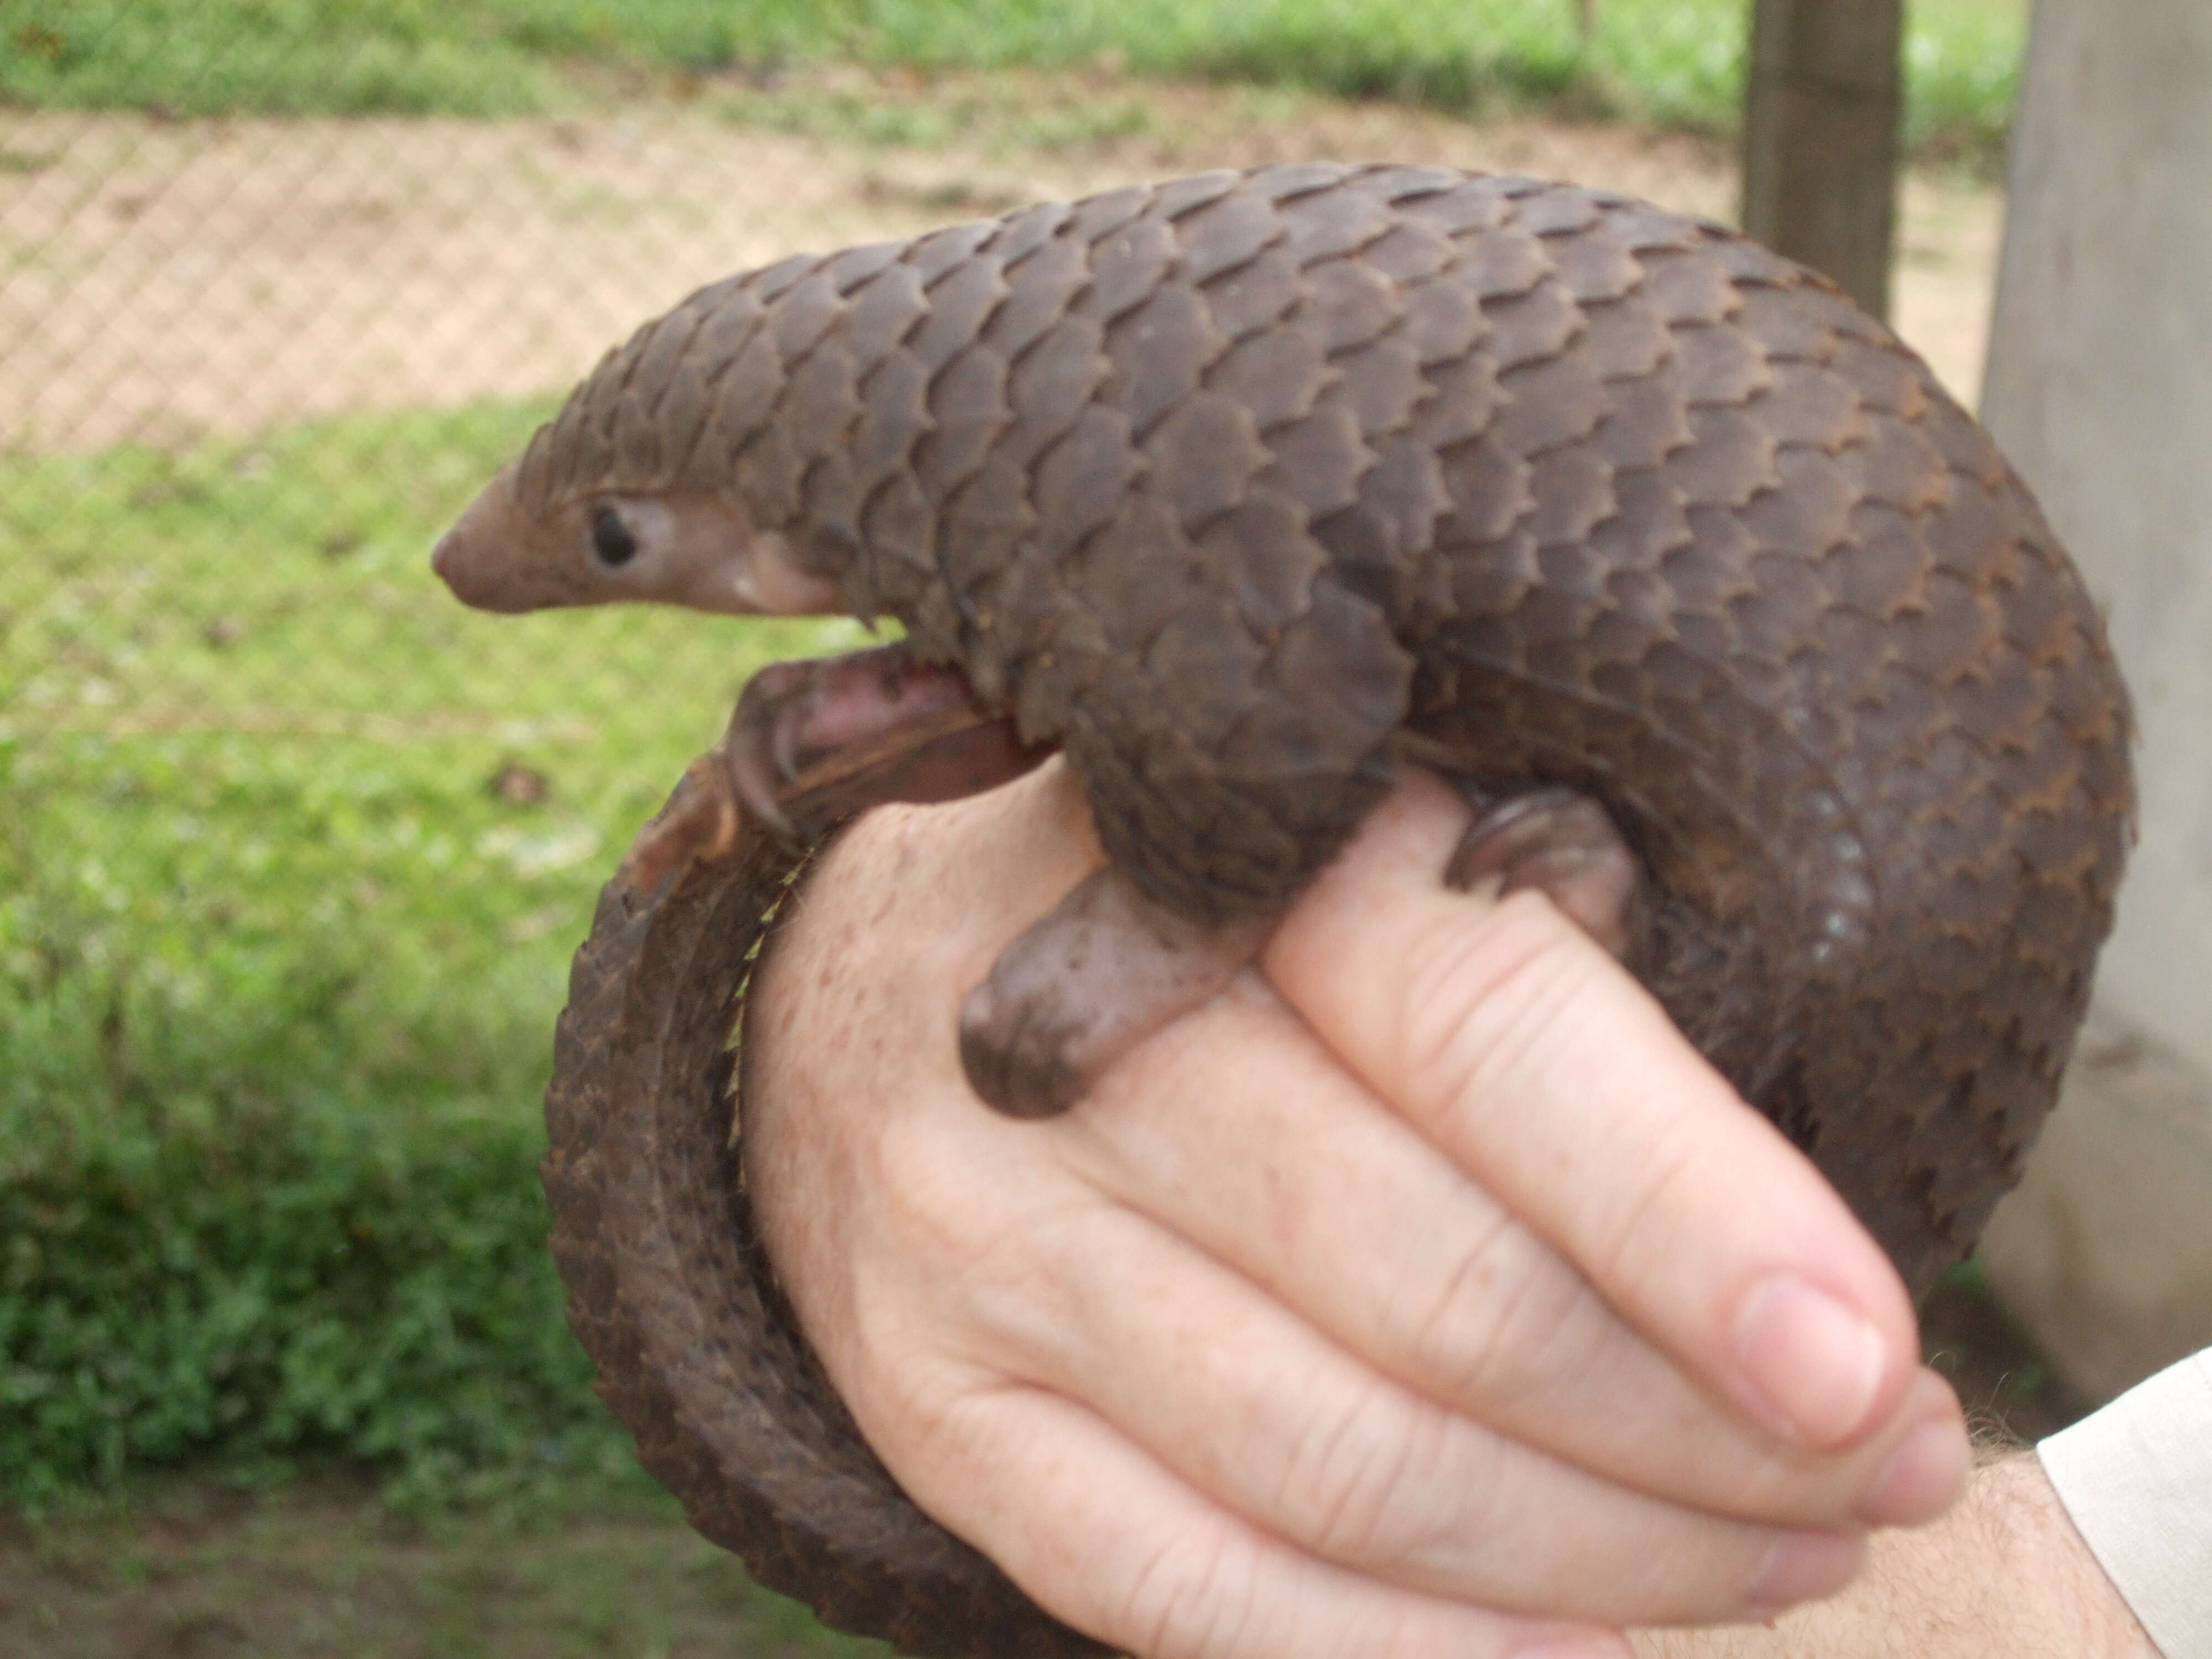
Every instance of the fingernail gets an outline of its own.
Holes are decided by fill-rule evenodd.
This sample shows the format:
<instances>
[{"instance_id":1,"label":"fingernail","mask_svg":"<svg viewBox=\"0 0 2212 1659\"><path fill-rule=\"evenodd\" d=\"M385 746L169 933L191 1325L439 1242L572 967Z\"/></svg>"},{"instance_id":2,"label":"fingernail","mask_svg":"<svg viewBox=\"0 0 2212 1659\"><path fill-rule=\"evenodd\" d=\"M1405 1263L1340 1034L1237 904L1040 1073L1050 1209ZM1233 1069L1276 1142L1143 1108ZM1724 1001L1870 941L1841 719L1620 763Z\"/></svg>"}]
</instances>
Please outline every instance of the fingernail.
<instances>
[{"instance_id":1,"label":"fingernail","mask_svg":"<svg viewBox=\"0 0 2212 1659\"><path fill-rule=\"evenodd\" d=\"M1863 1540L1856 1535L1821 1533L1789 1533L1778 1539L1746 1589L1746 1600L1752 1611L1776 1613L1802 1601L1831 1595L1848 1583L1856 1571L1863 1553Z\"/></svg>"},{"instance_id":2,"label":"fingernail","mask_svg":"<svg viewBox=\"0 0 2212 1659\"><path fill-rule=\"evenodd\" d=\"M1957 1419L1948 1417L1923 1423L1908 1432L1893 1454L1882 1474L1855 1510L1859 1519L1874 1525L1903 1525L1927 1521L1942 1513L1956 1498L1966 1476L1971 1456L1966 1437Z\"/></svg>"},{"instance_id":3,"label":"fingernail","mask_svg":"<svg viewBox=\"0 0 2212 1659\"><path fill-rule=\"evenodd\" d=\"M1879 1331L1864 1316L1795 1275L1776 1273L1757 1285L1741 1305L1735 1326L1736 1356L1752 1388L1774 1416L1773 1426L1796 1439L1820 1448L1844 1442L1867 1423L1887 1367L1887 1346Z\"/></svg>"}]
</instances>

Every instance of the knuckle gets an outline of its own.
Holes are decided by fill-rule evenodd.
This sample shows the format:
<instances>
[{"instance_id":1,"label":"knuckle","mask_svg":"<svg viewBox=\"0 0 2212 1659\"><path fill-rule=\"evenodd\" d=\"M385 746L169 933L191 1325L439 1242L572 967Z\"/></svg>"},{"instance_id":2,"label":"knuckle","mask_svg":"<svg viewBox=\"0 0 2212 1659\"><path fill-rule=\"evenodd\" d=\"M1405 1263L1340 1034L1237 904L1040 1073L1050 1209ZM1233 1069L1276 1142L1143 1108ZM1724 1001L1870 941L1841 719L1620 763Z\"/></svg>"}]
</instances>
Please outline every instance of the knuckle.
<instances>
[{"instance_id":1,"label":"knuckle","mask_svg":"<svg viewBox=\"0 0 2212 1659\"><path fill-rule=\"evenodd\" d=\"M867 1222L879 1258L895 1265L899 1283L925 1288L941 1305L961 1310L972 1328L1026 1328L1066 1313L1073 1290L1095 1275L1097 1255L1080 1209L1043 1193L1010 1191L994 1168L923 1122L907 1127L894 1121L878 1135L869 1154L879 1164L869 1183L878 1202Z\"/></svg>"},{"instance_id":2,"label":"knuckle","mask_svg":"<svg viewBox=\"0 0 2212 1659\"><path fill-rule=\"evenodd\" d=\"M1705 1623L1741 1616L1749 1607L1745 1589L1772 1542L1772 1534L1703 1520L1679 1528L1665 1528L1643 1549L1621 1551L1620 1571L1607 1598L1627 1620L1651 1623Z\"/></svg>"},{"instance_id":3,"label":"knuckle","mask_svg":"<svg viewBox=\"0 0 2212 1659\"><path fill-rule=\"evenodd\" d=\"M907 1365L895 1366L877 1379L876 1385L848 1401L870 1442L899 1480L921 1498L974 1480L978 1468L989 1453L994 1423L988 1395L957 1384L944 1367Z\"/></svg>"},{"instance_id":4,"label":"knuckle","mask_svg":"<svg viewBox=\"0 0 2212 1659\"><path fill-rule=\"evenodd\" d=\"M1461 922L1439 928L1413 957L1399 1013L1398 1051L1405 1055L1412 1101L1449 1119L1472 1115L1498 1082L1523 1070L1570 1007L1579 977L1580 946L1571 927L1540 896L1522 892L1502 900L1477 926Z\"/></svg>"},{"instance_id":5,"label":"knuckle","mask_svg":"<svg viewBox=\"0 0 2212 1659\"><path fill-rule=\"evenodd\" d=\"M1407 1572L1445 1584L1462 1582L1472 1559L1509 1519L1504 1513L1507 1454L1498 1436L1379 1378L1354 1410L1336 1413L1297 1441L1269 1513L1308 1553L1354 1570L1388 1569L1394 1577Z\"/></svg>"},{"instance_id":6,"label":"knuckle","mask_svg":"<svg viewBox=\"0 0 2212 1659\"><path fill-rule=\"evenodd\" d=\"M1008 1454L1008 1434L1018 1431L1021 1416L1006 1409L1008 1398L1019 1391L942 1310L919 1305L906 1286L871 1278L853 1294L850 1315L815 1349L834 1387L872 1449L902 1486L928 1507L933 1495L975 1491L989 1467Z\"/></svg>"},{"instance_id":7,"label":"knuckle","mask_svg":"<svg viewBox=\"0 0 2212 1659\"><path fill-rule=\"evenodd\" d=\"M1691 1120L1678 1118L1659 1123L1638 1152L1635 1180L1619 1183L1592 1208L1586 1268L1615 1300L1638 1304L1643 1290L1656 1278L1682 1272L1680 1246L1686 1231L1684 1223L1711 1213L1711 1203L1699 1204L1700 1194L1708 1191L1711 1149Z\"/></svg>"},{"instance_id":8,"label":"knuckle","mask_svg":"<svg viewBox=\"0 0 2212 1659\"><path fill-rule=\"evenodd\" d=\"M1007 1378L1042 1379L1083 1395L1114 1337L1115 1295L1102 1278L1100 1262L1113 1261L1127 1237L1116 1216L1081 1201L1038 1195L1021 1202L998 1202L970 1192L963 1208L933 1208L938 1231L932 1240L908 1241L898 1271L908 1292L900 1315L927 1324L929 1342L947 1355Z\"/></svg>"},{"instance_id":9,"label":"knuckle","mask_svg":"<svg viewBox=\"0 0 2212 1659\"><path fill-rule=\"evenodd\" d=\"M1169 1539L1143 1559L1120 1598L1113 1628L1128 1634L1131 1651L1151 1659L1231 1659L1249 1650L1248 1638L1258 1602L1257 1563L1250 1547L1222 1522L1210 1525L1200 1536Z\"/></svg>"},{"instance_id":10,"label":"knuckle","mask_svg":"<svg viewBox=\"0 0 2212 1659\"><path fill-rule=\"evenodd\" d=\"M926 1120L901 1115L888 1118L867 1144L866 1153L870 1165L868 1188L878 1198L884 1226L902 1245L945 1267L963 1267L972 1261L990 1235L985 1219L992 1206L980 1203L972 1164Z\"/></svg>"},{"instance_id":11,"label":"knuckle","mask_svg":"<svg viewBox=\"0 0 2212 1659\"><path fill-rule=\"evenodd\" d=\"M1510 1215L1504 1214L1455 1252L1433 1291L1411 1315L1408 1351L1413 1364L1455 1401L1510 1413L1547 1395L1576 1360L1588 1333L1588 1286L1562 1267L1535 1237Z\"/></svg>"},{"instance_id":12,"label":"knuckle","mask_svg":"<svg viewBox=\"0 0 2212 1659\"><path fill-rule=\"evenodd\" d=\"M1358 1398L1329 1409L1328 1417L1294 1441L1278 1496L1279 1510L1303 1517L1303 1528L1314 1551L1338 1560L1369 1562L1400 1553L1410 1522L1426 1506L1406 1502L1407 1486L1424 1462L1419 1455L1419 1413L1409 1413L1389 1385L1379 1382L1360 1390Z\"/></svg>"}]
</instances>

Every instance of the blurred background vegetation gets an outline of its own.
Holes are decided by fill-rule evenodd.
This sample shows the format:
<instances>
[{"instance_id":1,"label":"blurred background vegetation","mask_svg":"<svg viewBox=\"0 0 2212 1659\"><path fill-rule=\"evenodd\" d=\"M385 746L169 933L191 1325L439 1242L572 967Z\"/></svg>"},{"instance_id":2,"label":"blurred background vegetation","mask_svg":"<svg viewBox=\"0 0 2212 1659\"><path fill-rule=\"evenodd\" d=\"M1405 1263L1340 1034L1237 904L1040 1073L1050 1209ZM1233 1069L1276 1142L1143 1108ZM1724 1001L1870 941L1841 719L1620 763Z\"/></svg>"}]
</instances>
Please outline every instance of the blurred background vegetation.
<instances>
[{"instance_id":1,"label":"blurred background vegetation","mask_svg":"<svg viewBox=\"0 0 2212 1659\"><path fill-rule=\"evenodd\" d=\"M843 627L611 613L497 620L462 612L428 577L429 542L605 346L699 283L791 251L882 236L1139 174L1347 147L1468 163L1510 127L1507 161L1559 142L1636 169L1686 134L1685 204L1723 212L1747 14L1735 0L1605 0L1587 40L1568 0L0 0L0 1506L33 1514L177 1465L263 1483L333 1459L372 1471L386 1504L414 1510L620 1487L635 1477L562 1324L535 1176L550 1028L597 885L757 665L847 641ZM1908 11L1909 145L1920 162L1989 179L1998 168L2026 30L2021 0L1914 0Z\"/></svg>"},{"instance_id":2,"label":"blurred background vegetation","mask_svg":"<svg viewBox=\"0 0 2212 1659\"><path fill-rule=\"evenodd\" d=\"M1346 96L1397 98L1477 115L1516 103L1723 133L1735 124L1746 32L1741 0L1601 0L1595 34L1585 40L1571 0L3 0L0 20L17 46L0 78L0 97L27 105L161 109L178 115L409 113L491 118L549 112L636 88L640 77L754 75L834 61L926 68L1066 67L1109 58L1135 74L1289 85ZM2025 24L2019 0L1915 0L1910 8L1908 146L1919 153L1996 159L2016 91Z\"/></svg>"}]
</instances>

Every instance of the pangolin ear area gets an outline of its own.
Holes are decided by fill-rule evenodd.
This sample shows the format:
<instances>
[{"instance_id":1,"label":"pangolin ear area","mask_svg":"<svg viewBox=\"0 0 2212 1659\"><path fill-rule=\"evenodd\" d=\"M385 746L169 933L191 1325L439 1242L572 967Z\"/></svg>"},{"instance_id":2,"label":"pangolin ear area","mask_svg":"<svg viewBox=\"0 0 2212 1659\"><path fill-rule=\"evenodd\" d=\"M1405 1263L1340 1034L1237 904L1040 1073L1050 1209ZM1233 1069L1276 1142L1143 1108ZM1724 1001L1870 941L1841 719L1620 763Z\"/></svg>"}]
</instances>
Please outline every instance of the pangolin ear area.
<instances>
[{"instance_id":1,"label":"pangolin ear area","mask_svg":"<svg viewBox=\"0 0 2212 1659\"><path fill-rule=\"evenodd\" d=\"M556 528L542 515L524 512L516 496L517 466L512 464L502 469L438 541L430 556L433 569L459 600L476 609L514 614L577 601L571 581L563 581L568 561L568 550L557 545Z\"/></svg>"}]
</instances>

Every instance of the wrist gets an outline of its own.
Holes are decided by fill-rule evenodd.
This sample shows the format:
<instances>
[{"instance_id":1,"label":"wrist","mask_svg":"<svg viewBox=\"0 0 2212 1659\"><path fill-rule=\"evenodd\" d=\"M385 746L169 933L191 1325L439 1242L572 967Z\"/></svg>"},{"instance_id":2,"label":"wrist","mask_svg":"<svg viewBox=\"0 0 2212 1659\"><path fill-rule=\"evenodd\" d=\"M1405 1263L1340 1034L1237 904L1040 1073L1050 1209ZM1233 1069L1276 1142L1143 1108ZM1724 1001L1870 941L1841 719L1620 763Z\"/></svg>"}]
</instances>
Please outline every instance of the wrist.
<instances>
[{"instance_id":1,"label":"wrist","mask_svg":"<svg viewBox=\"0 0 2212 1659\"><path fill-rule=\"evenodd\" d=\"M1958 1518L1958 1531L1981 1552L1976 1595L1982 1612L1983 1651L2063 1653L2085 1659L2160 1659L2160 1655L2073 1524L2038 1459L2031 1452L2008 1452L1980 1470ZM1905 1534L1896 1540L1900 1550L1916 1541L1916 1534ZM1923 1580L1933 1590L1939 1583L1930 1575ZM1929 1529L1938 1543L1945 1528Z\"/></svg>"},{"instance_id":2,"label":"wrist","mask_svg":"<svg viewBox=\"0 0 2212 1659\"><path fill-rule=\"evenodd\" d=\"M2160 1656L2082 1540L2033 1455L2010 1452L1978 1469L1960 1504L1931 1526L1878 1534L1861 1577L1837 1597L1798 1609L1766 1626L1726 1629L1636 1632L1632 1642L1638 1659L1881 1659L1905 1652L1926 1659L1984 1659L1990 1654L2065 1654L2071 1659L2159 1659Z\"/></svg>"}]
</instances>

